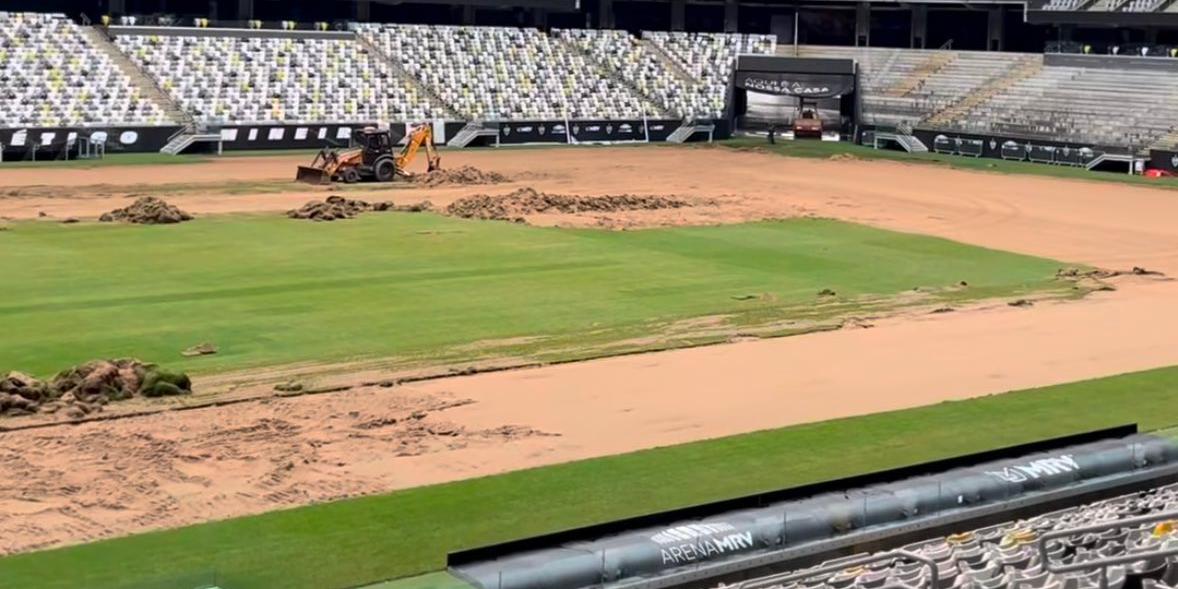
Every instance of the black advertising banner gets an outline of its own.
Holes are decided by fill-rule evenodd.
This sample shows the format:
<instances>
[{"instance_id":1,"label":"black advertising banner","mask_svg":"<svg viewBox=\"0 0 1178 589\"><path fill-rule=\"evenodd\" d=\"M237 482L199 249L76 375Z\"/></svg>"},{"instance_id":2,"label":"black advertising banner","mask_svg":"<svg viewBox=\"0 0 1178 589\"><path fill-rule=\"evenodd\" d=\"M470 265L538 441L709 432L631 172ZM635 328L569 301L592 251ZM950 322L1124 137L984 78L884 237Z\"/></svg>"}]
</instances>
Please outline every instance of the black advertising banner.
<instances>
[{"instance_id":1,"label":"black advertising banner","mask_svg":"<svg viewBox=\"0 0 1178 589\"><path fill-rule=\"evenodd\" d=\"M511 121L499 123L499 143L504 144L550 143L631 142L648 140L654 142L664 141L680 125L680 121L656 119L646 120L633 119L629 120L580 120L560 121Z\"/></svg>"},{"instance_id":2,"label":"black advertising banner","mask_svg":"<svg viewBox=\"0 0 1178 589\"><path fill-rule=\"evenodd\" d=\"M647 131L649 136L649 140L653 142L662 142L681 125L681 121L673 119L651 119L647 121ZM720 136L717 129L716 137Z\"/></svg>"},{"instance_id":3,"label":"black advertising banner","mask_svg":"<svg viewBox=\"0 0 1178 589\"><path fill-rule=\"evenodd\" d=\"M67 148L72 159L78 153L77 144L85 142L95 146L101 144L107 153L158 152L181 127L175 126L165 126L125 127L114 126L110 127L75 128L0 128L0 140L5 160L38 159L65 159Z\"/></svg>"},{"instance_id":4,"label":"black advertising banner","mask_svg":"<svg viewBox=\"0 0 1178 589\"><path fill-rule=\"evenodd\" d=\"M499 143L504 144L551 143L567 143L568 130L564 121L509 121L499 123Z\"/></svg>"},{"instance_id":5,"label":"black advertising banner","mask_svg":"<svg viewBox=\"0 0 1178 589\"><path fill-rule=\"evenodd\" d=\"M570 131L575 141L582 142L640 141L646 141L645 124L642 120L617 120L613 121L574 121L570 123Z\"/></svg>"},{"instance_id":6,"label":"black advertising banner","mask_svg":"<svg viewBox=\"0 0 1178 589\"><path fill-rule=\"evenodd\" d=\"M768 94L815 98L833 98L852 92L855 87L855 78L850 75L782 72L737 72L735 81L736 87L748 91Z\"/></svg>"},{"instance_id":7,"label":"black advertising banner","mask_svg":"<svg viewBox=\"0 0 1178 589\"><path fill-rule=\"evenodd\" d=\"M376 126L375 123L352 123L346 124L274 125L254 125L226 126L220 129L223 150L251 150L317 148L328 146L349 146L353 130L362 129L367 126Z\"/></svg>"},{"instance_id":8,"label":"black advertising banner","mask_svg":"<svg viewBox=\"0 0 1178 589\"><path fill-rule=\"evenodd\" d=\"M932 150L939 153L1035 162L1082 166L1086 165L1101 154L1103 150L1090 146L1043 140L1018 139L1009 137L949 133L919 129L915 129L914 134Z\"/></svg>"},{"instance_id":9,"label":"black advertising banner","mask_svg":"<svg viewBox=\"0 0 1178 589\"><path fill-rule=\"evenodd\" d=\"M1178 172L1178 152L1170 150L1155 150L1150 150L1149 165L1150 168L1164 170L1170 172Z\"/></svg>"}]
</instances>

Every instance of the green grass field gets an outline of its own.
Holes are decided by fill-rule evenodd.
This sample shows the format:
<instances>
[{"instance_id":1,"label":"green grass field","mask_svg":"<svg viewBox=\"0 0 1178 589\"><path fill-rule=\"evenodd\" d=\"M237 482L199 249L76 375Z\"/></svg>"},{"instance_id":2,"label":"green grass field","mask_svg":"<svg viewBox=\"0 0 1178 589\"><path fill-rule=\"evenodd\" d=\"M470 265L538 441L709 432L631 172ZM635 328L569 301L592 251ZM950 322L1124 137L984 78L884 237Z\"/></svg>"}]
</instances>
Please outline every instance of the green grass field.
<instances>
[{"instance_id":1,"label":"green grass field","mask_svg":"<svg viewBox=\"0 0 1178 589\"><path fill-rule=\"evenodd\" d=\"M889 298L919 286L938 290L968 280L968 289L934 291L929 300L950 302L1071 288L1052 277L1062 263L833 221L800 219L739 225L621 232L537 228L500 222L467 221L428 214L370 214L344 222L315 224L273 216L208 217L177 226L127 226L22 222L0 233L0 276L6 277L0 311L5 340L20 344L0 347L0 368L44 375L94 357L132 356L200 373L298 362L393 357L410 362L471 359L481 354L536 355L548 361L618 352L606 344L675 330L676 320L723 314L733 330L750 329L791 319L817 322L834 316L885 309L904 302ZM538 343L471 350L470 342L545 335ZM221 348L217 355L185 360L178 352L199 342L212 342ZM781 328L781 334L805 329L805 323ZM816 295L825 287L837 291L836 298ZM672 345L704 342L687 338Z\"/></svg>"},{"instance_id":2,"label":"green grass field","mask_svg":"<svg viewBox=\"0 0 1178 589\"><path fill-rule=\"evenodd\" d=\"M0 588L175 589L187 581L215 576L222 589L307 588L357 586L441 569L448 551L763 491L905 465L1135 421L1148 430L1173 424L1178 400L1178 367L988 397L786 428L523 471L290 510L0 559ZM434 575L384 586L388 589L444 589L451 585L445 576Z\"/></svg>"}]
</instances>

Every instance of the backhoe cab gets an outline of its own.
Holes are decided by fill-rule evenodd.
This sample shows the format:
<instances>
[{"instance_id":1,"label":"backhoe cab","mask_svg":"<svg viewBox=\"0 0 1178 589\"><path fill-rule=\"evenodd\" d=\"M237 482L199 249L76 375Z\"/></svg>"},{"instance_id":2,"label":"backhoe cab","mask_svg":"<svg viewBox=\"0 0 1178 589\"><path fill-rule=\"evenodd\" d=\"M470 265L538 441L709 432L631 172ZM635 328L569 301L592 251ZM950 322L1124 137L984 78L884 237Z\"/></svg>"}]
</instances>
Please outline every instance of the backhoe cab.
<instances>
[{"instance_id":1,"label":"backhoe cab","mask_svg":"<svg viewBox=\"0 0 1178 589\"><path fill-rule=\"evenodd\" d=\"M406 169L414 160L419 149L425 148L428 172L440 169L440 157L433 145L432 126L425 124L412 129L405 146L394 155L395 140L391 132L369 127L353 132L353 142L357 147L342 151L326 147L320 151L309 166L299 166L296 177L296 181L312 184L328 184L332 182L354 183L364 181L389 182L398 176L407 177L411 175Z\"/></svg>"}]
</instances>

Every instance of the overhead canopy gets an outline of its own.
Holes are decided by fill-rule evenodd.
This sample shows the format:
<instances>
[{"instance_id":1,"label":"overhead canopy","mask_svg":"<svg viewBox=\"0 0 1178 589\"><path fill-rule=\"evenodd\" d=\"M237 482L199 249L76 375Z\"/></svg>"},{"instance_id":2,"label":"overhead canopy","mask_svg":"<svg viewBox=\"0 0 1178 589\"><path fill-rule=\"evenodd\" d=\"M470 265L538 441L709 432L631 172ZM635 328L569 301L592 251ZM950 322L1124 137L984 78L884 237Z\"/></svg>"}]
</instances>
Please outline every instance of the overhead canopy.
<instances>
[{"instance_id":1,"label":"overhead canopy","mask_svg":"<svg viewBox=\"0 0 1178 589\"><path fill-rule=\"evenodd\" d=\"M833 98L852 92L855 85L854 77L847 75L753 72L738 72L735 81L737 87L749 91L778 95L818 98Z\"/></svg>"},{"instance_id":2,"label":"overhead canopy","mask_svg":"<svg viewBox=\"0 0 1178 589\"><path fill-rule=\"evenodd\" d=\"M833 98L853 93L855 89L855 66L853 60L804 58L774 56L742 55L738 57L734 80L735 87L743 90L769 94L816 98Z\"/></svg>"}]
</instances>

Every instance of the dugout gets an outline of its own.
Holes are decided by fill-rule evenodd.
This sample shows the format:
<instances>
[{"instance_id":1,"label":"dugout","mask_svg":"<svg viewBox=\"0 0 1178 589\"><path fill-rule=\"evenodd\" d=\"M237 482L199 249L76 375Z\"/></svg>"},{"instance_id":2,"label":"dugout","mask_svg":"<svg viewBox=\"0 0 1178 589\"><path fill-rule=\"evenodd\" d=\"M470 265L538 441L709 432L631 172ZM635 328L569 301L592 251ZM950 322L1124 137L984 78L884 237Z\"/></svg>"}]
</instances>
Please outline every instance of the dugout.
<instances>
[{"instance_id":1,"label":"dugout","mask_svg":"<svg viewBox=\"0 0 1178 589\"><path fill-rule=\"evenodd\" d=\"M859 117L857 90L857 65L854 60L756 55L740 55L737 59L729 90L733 129L747 131L763 131L770 128L789 129L803 109L815 111L822 120L824 129L837 131L842 138L854 136Z\"/></svg>"}]
</instances>

